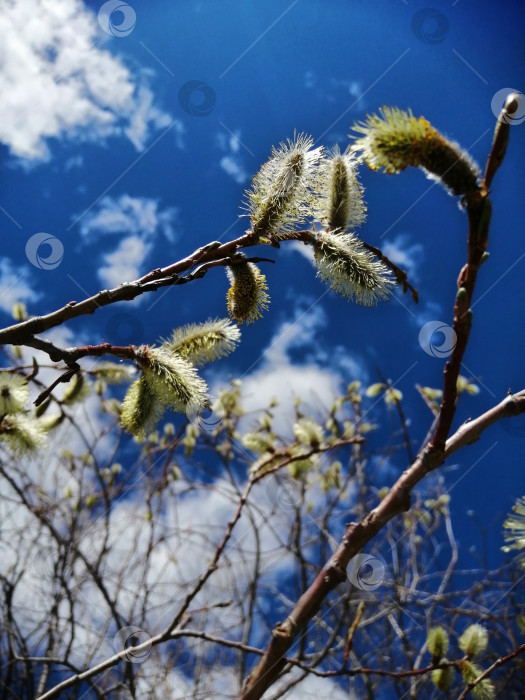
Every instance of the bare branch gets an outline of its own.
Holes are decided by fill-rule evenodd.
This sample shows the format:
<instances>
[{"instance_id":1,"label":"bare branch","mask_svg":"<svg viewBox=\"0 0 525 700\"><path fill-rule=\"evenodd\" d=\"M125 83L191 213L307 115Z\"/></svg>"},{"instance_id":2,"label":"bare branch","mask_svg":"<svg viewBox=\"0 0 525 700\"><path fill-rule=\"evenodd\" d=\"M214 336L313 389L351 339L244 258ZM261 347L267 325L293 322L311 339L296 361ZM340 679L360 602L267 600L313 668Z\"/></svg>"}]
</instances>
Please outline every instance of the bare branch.
<instances>
[{"instance_id":1,"label":"bare branch","mask_svg":"<svg viewBox=\"0 0 525 700\"><path fill-rule=\"evenodd\" d=\"M428 447L422 450L412 465L404 472L381 502L360 523L350 523L337 550L325 565L309 588L301 597L286 621L273 630L272 638L261 661L246 682L242 695L243 700L254 700L261 697L277 678L285 665L284 656L300 632L318 611L329 592L346 579L346 568L353 557L396 515L410 509L410 492L427 474L440 466L447 458L461 447L476 441L484 430L497 420L509 415L525 412L525 389L517 394L506 398L499 404L473 421L465 424L447 441L444 452L439 452Z\"/></svg>"}]
</instances>

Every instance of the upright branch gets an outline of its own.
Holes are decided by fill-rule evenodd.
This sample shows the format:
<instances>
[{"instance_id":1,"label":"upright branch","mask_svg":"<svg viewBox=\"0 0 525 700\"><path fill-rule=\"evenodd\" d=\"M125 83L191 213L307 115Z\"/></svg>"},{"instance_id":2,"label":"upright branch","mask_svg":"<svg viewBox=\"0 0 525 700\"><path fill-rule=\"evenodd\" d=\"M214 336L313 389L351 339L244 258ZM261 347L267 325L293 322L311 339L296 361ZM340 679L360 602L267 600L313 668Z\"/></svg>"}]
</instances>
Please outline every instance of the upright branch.
<instances>
[{"instance_id":1,"label":"upright branch","mask_svg":"<svg viewBox=\"0 0 525 700\"><path fill-rule=\"evenodd\" d=\"M457 145L446 140L423 118L416 119L412 114L386 108L382 111L383 119L375 115L370 117L367 124L355 129L365 135L355 144L354 149L363 151L363 157L372 169L382 168L389 173L399 172L410 165L422 168L434 178L439 180L452 194L461 195L468 214L469 226L467 249L467 261L458 278L458 291L454 308L454 330L457 336L457 343L444 371L444 388L441 409L434 434L429 443L423 447L412 464L399 478L382 501L360 522L349 524L338 548L297 603L285 621L275 628L264 655L246 681L241 696L245 700L254 700L261 697L280 675L286 664L285 655L307 624L319 611L327 595L346 579L346 569L350 561L394 516L410 509L410 492L428 473L443 464L446 458L464 444L466 431L461 429L447 441L454 415L460 366L468 341L472 317L470 307L478 271L486 251L491 210L488 187L503 158L508 137L508 113L517 109L517 96L510 96L497 122L493 146L488 157L484 180L478 184L476 167ZM512 415L519 405L518 412L525 412L525 391L506 399L488 415L476 421L476 437L483 428L479 421L485 426L496 420L495 415ZM468 433L472 440L470 422Z\"/></svg>"},{"instance_id":2,"label":"upright branch","mask_svg":"<svg viewBox=\"0 0 525 700\"><path fill-rule=\"evenodd\" d=\"M463 198L467 210L469 225L467 244L467 262L460 272L457 283L458 287L454 308L453 327L456 339L456 343L451 355L445 366L444 373L444 385L440 416L430 443L433 448L439 451L444 449L445 442L450 431L454 417L457 395L457 381L469 337L472 321L471 303L479 269L484 260L488 243L488 234L492 208L489 192L489 187L496 172L503 161L508 141L510 127L509 120L518 107L518 99L516 95L510 95L496 125L492 147L488 157L483 180L477 189Z\"/></svg>"}]
</instances>

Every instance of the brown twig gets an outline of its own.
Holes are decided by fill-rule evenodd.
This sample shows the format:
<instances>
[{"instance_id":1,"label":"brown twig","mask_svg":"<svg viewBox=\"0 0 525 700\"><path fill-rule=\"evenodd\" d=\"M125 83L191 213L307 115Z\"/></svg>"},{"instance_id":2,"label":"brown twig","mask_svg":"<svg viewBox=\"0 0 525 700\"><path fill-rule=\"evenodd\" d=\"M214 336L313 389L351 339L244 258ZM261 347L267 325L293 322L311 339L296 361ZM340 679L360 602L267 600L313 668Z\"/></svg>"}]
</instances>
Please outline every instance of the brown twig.
<instances>
[{"instance_id":1,"label":"brown twig","mask_svg":"<svg viewBox=\"0 0 525 700\"><path fill-rule=\"evenodd\" d=\"M0 330L0 344L24 345L43 350L54 360L67 359L63 352L47 341L37 338L37 334L42 333L75 318L95 313L99 308L121 301L130 301L144 293L155 291L162 287L182 285L204 276L209 268L220 266L227 266L236 263L232 258L239 250L261 244L250 232L222 245L217 240L198 249L184 259L163 268L156 268L135 281L124 283L115 288L102 291L80 302L72 301L61 308L42 316L37 316ZM302 240L306 243L313 243L316 233L307 230L287 233L281 236L281 240ZM242 262L276 262L271 259L259 257L244 258ZM405 274L385 258L383 258L396 275L401 275L400 280ZM185 275L180 274L192 270L191 274ZM401 282L405 290L405 283Z\"/></svg>"},{"instance_id":2,"label":"brown twig","mask_svg":"<svg viewBox=\"0 0 525 700\"><path fill-rule=\"evenodd\" d=\"M80 368L76 369L68 369L55 380L52 384L39 394L39 395L35 400L33 405L38 406L41 404L47 399L54 389L59 383L66 383L70 381L75 374L77 374Z\"/></svg>"},{"instance_id":3,"label":"brown twig","mask_svg":"<svg viewBox=\"0 0 525 700\"><path fill-rule=\"evenodd\" d=\"M490 425L494 413L504 415L515 409L516 396L512 397L512 404L506 399L478 420L462 426L452 438L447 440L454 416L457 393L457 379L470 333L471 317L470 305L478 271L487 243L491 207L487 192L481 188L465 198L469 222L467 263L460 272L454 314L454 328L457 338L456 345L444 371L444 388L440 414L434 434L428 445L424 446L412 464L394 484L384 499L361 522L349 524L337 550L324 566L308 590L303 594L286 620L275 628L264 655L252 673L246 680L241 696L243 700L257 700L272 685L285 667L284 656L299 634L318 611L327 595L340 583L346 579L346 568L351 560L392 518L410 508L410 495L413 488L430 472L440 466L456 448L462 437L468 434L471 440L478 439L480 423ZM501 161L491 166L490 161L497 156L494 147L488 157L487 172L495 172ZM525 411L525 390L518 399L520 413Z\"/></svg>"},{"instance_id":4,"label":"brown twig","mask_svg":"<svg viewBox=\"0 0 525 700\"><path fill-rule=\"evenodd\" d=\"M469 222L467 262L460 272L457 283L458 291L454 307L453 329L455 333L456 343L451 355L445 366L444 373L444 384L440 415L430 444L433 449L442 450L451 428L455 412L457 393L457 381L469 337L472 320L472 312L470 308L478 273L488 242L488 233L491 215L491 202L488 196L489 188L495 173L502 163L509 137L509 120L518 106L517 99L509 98L497 121L492 148L488 157L484 177L480 187L465 199Z\"/></svg>"},{"instance_id":5,"label":"brown twig","mask_svg":"<svg viewBox=\"0 0 525 700\"><path fill-rule=\"evenodd\" d=\"M130 301L145 292L153 291L164 286L180 284L179 279L181 274L196 267L200 264L208 263L231 257L238 249L251 246L254 242L250 234L248 233L234 240L222 245L217 242L211 243L198 249L185 258L169 266L153 270L137 280L122 284L115 288L108 290L103 290L92 296L80 302L72 301L61 308L43 316L34 317L22 322L0 330L0 344L11 344L22 345L27 344L27 340L35 336L74 318L94 313L99 308L120 301Z\"/></svg>"},{"instance_id":6,"label":"brown twig","mask_svg":"<svg viewBox=\"0 0 525 700\"><path fill-rule=\"evenodd\" d=\"M372 253L388 267L392 270L397 281L401 286L405 294L408 288L411 292L414 303L418 303L419 295L418 291L408 282L407 272L402 270L385 255L384 255L380 249L362 241L363 246Z\"/></svg>"},{"instance_id":7,"label":"brown twig","mask_svg":"<svg viewBox=\"0 0 525 700\"><path fill-rule=\"evenodd\" d=\"M525 412L525 389L517 394L510 396L475 420L461 426L447 442L442 453L428 447L422 450L414 462L399 478L382 501L360 523L350 523L337 550L322 569L310 587L301 597L286 621L273 630L272 638L261 661L246 682L242 695L243 700L253 700L262 696L266 689L270 687L279 675L285 664L284 656L300 632L318 611L327 595L340 583L346 580L346 569L351 559L396 515L410 508L410 492L429 472L434 470L461 447L476 441L485 429L501 418Z\"/></svg>"},{"instance_id":8,"label":"brown twig","mask_svg":"<svg viewBox=\"0 0 525 700\"><path fill-rule=\"evenodd\" d=\"M474 689L479 683L490 675L495 669L509 661L525 651L525 644L522 644L512 652L505 656L500 658L484 671L473 681L468 684L458 697L458 700L464 700L470 691Z\"/></svg>"},{"instance_id":9,"label":"brown twig","mask_svg":"<svg viewBox=\"0 0 525 700\"><path fill-rule=\"evenodd\" d=\"M364 611L365 607L365 602L361 600L358 606L355 617L349 630L346 641L343 659L343 669L346 670L348 664L348 660L349 656L353 643L354 636L357 629L360 623L362 615Z\"/></svg>"}]
</instances>

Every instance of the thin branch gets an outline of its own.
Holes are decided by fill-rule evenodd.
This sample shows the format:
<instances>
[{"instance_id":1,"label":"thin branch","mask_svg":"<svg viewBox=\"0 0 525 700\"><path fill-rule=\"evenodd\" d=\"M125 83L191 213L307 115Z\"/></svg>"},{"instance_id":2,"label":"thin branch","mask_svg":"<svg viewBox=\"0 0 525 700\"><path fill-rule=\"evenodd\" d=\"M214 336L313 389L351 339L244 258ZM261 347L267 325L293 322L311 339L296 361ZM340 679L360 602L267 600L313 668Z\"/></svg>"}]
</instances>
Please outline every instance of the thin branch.
<instances>
[{"instance_id":1,"label":"thin branch","mask_svg":"<svg viewBox=\"0 0 525 700\"><path fill-rule=\"evenodd\" d=\"M459 696L457 700L464 700L470 691L474 689L479 683L490 675L495 669L509 661L525 651L525 642L512 652L505 656L500 658L484 671L473 681L468 684Z\"/></svg>"},{"instance_id":2,"label":"thin branch","mask_svg":"<svg viewBox=\"0 0 525 700\"><path fill-rule=\"evenodd\" d=\"M77 374L80 368L76 369L69 369L59 376L51 385L41 392L34 402L34 406L38 406L45 401L52 392L57 385L61 383L66 383L70 381L75 374Z\"/></svg>"},{"instance_id":3,"label":"thin branch","mask_svg":"<svg viewBox=\"0 0 525 700\"><path fill-rule=\"evenodd\" d=\"M470 308L477 277L488 243L488 233L492 208L488 193L488 189L495 173L501 164L505 153L509 135L509 117L512 113L508 109L516 110L519 105L516 101L508 100L506 106L502 111L496 125L493 145L487 160L485 175L480 188L464 199L469 221L467 262L460 272L457 282L458 291L454 307L453 329L455 334L456 342L450 357L445 366L443 393L439 418L429 445L438 451L442 450L450 432L455 412L457 396L457 382L468 341L472 322L472 312Z\"/></svg>"},{"instance_id":4,"label":"thin branch","mask_svg":"<svg viewBox=\"0 0 525 700\"><path fill-rule=\"evenodd\" d=\"M494 135L492 146L487 163L482 183L482 188L488 192L495 174L503 161L505 155L510 133L510 126L513 118L512 116L519 109L520 99L517 94L511 94L508 97L505 105L498 119Z\"/></svg>"},{"instance_id":5,"label":"thin branch","mask_svg":"<svg viewBox=\"0 0 525 700\"><path fill-rule=\"evenodd\" d=\"M249 232L234 240L222 245L216 241L200 248L185 258L164 268L155 269L135 281L124 283L115 288L108 290L103 290L81 302L71 301L61 308L43 316L34 317L22 322L0 330L0 344L24 345L28 339L70 320L85 315L92 314L101 307L120 301L130 301L145 292L154 291L161 287L176 284L181 274L201 264L231 257L238 249L254 245L254 240Z\"/></svg>"},{"instance_id":6,"label":"thin branch","mask_svg":"<svg viewBox=\"0 0 525 700\"><path fill-rule=\"evenodd\" d=\"M443 453L429 447L422 450L412 465L404 472L381 502L361 522L349 524L338 548L322 569L308 590L303 594L286 620L275 628L264 656L252 674L248 677L241 697L245 700L260 698L280 674L286 663L284 656L301 631L319 610L328 593L346 579L346 569L351 559L396 515L410 509L410 492L428 473L434 470L461 447L476 441L485 429L503 417L525 412L525 389L517 394L507 397L499 404L476 419L464 425L447 441Z\"/></svg>"},{"instance_id":7,"label":"thin branch","mask_svg":"<svg viewBox=\"0 0 525 700\"><path fill-rule=\"evenodd\" d=\"M419 297L419 293L408 281L407 272L402 270L385 255L384 255L380 249L367 243L362 240L362 245L371 252L390 269L392 270L397 281L401 286L405 294L408 288L411 292L414 303L418 303Z\"/></svg>"},{"instance_id":8,"label":"thin branch","mask_svg":"<svg viewBox=\"0 0 525 700\"><path fill-rule=\"evenodd\" d=\"M124 283L113 289L103 290L92 296L79 302L71 301L61 308L42 316L37 316L0 330L0 344L24 345L43 350L55 361L62 360L67 364L71 361L66 352L57 348L50 342L35 336L78 317L94 313L104 306L123 301L130 301L144 293L156 291L160 288L185 284L203 277L211 267L235 265L233 256L242 249L262 244L248 232L238 238L223 244L217 241L212 242L198 249L184 259L163 268L156 268L135 281ZM305 230L281 234L281 240L301 240L306 243L313 243L317 235L314 231ZM390 261L376 248L368 246L372 250L392 269L405 290L408 285L414 295L415 290L406 282L406 275ZM243 258L243 262L276 262L271 259L260 257ZM271 240L266 245L281 247ZM189 275L181 275L190 270L194 270Z\"/></svg>"}]
</instances>

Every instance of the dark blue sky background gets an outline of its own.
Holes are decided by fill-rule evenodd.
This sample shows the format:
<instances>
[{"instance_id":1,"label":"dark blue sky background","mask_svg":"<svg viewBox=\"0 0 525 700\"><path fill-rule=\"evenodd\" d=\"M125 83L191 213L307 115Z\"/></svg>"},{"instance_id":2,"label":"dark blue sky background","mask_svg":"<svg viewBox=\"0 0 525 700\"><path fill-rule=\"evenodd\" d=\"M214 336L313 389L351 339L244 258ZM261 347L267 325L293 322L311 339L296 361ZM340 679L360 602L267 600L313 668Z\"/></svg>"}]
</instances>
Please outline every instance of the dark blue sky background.
<instances>
[{"instance_id":1,"label":"dark blue sky background","mask_svg":"<svg viewBox=\"0 0 525 700\"><path fill-rule=\"evenodd\" d=\"M318 145L346 147L350 126L386 104L409 108L465 147L483 169L496 121L490 104L499 89L524 89L523 2L435 2L425 16L426 2L305 0L254 2L133 0L136 25L126 37L109 36L96 24L95 47L110 53L130 73L130 83L147 87L160 114L139 147L115 127L106 134L87 123L41 136L49 151L44 158L17 152L5 131L0 152L2 257L12 261L33 293L25 298L30 314L42 314L105 287L96 273L103 256L113 254L129 232L117 228L109 236L97 229L96 215L107 196L120 203L122 197L156 199L159 211L171 210L171 236L162 235L160 223L148 237L139 230L137 237L149 241L149 250L138 266L141 274L174 261L208 241L241 235L249 221L238 217L245 187L274 146L297 131L311 133ZM370 382L376 381L376 366L402 390L412 438L418 447L432 419L414 388L415 383L441 388L443 361L424 353L418 342L419 329L431 319L450 323L458 273L465 261L467 220L454 199L415 170L389 177L360 168L368 209L367 223L357 232L366 241L408 259L411 279L420 292L419 306L397 290L396 299L370 310L328 294L318 301L325 289L308 260L297 252L270 250L278 264L264 266L273 302L261 322L244 329L240 349L216 368L223 375L241 376L250 371L282 324L313 304L323 318L308 342L294 348L293 359L298 364L325 354L328 365L336 347L362 366ZM523 282L525 266L523 219L525 123L512 128L507 157L493 184L493 213L489 249L492 256L479 275L472 332L463 374L479 383L480 394L461 398L455 425L490 408L511 391L524 389L523 352L525 338ZM465 552L478 540L476 524L466 513L473 509L487 528L491 566L500 561L501 525L514 500L525 492L524 464L525 424L519 421L490 428L478 443L454 456L458 469L444 468L464 567L474 563ZM213 270L202 280L141 301L139 305L112 307L70 323L70 330L86 342L151 343L183 323L225 315L226 278L222 270ZM35 232L48 232L63 241L65 258L57 268L45 271L29 264L24 250L28 240ZM191 81L203 81L204 91L194 90L187 104L179 91ZM117 313L133 314L133 335L120 325ZM345 383L354 377L341 361L336 368ZM402 452L392 460L397 472L406 466ZM102 3L84 3L95 19ZM191 114L206 97L207 115ZM390 423L380 406L373 418ZM31 107L36 118L43 105L35 101ZM22 117L18 129L31 122L31 114Z\"/></svg>"}]
</instances>

